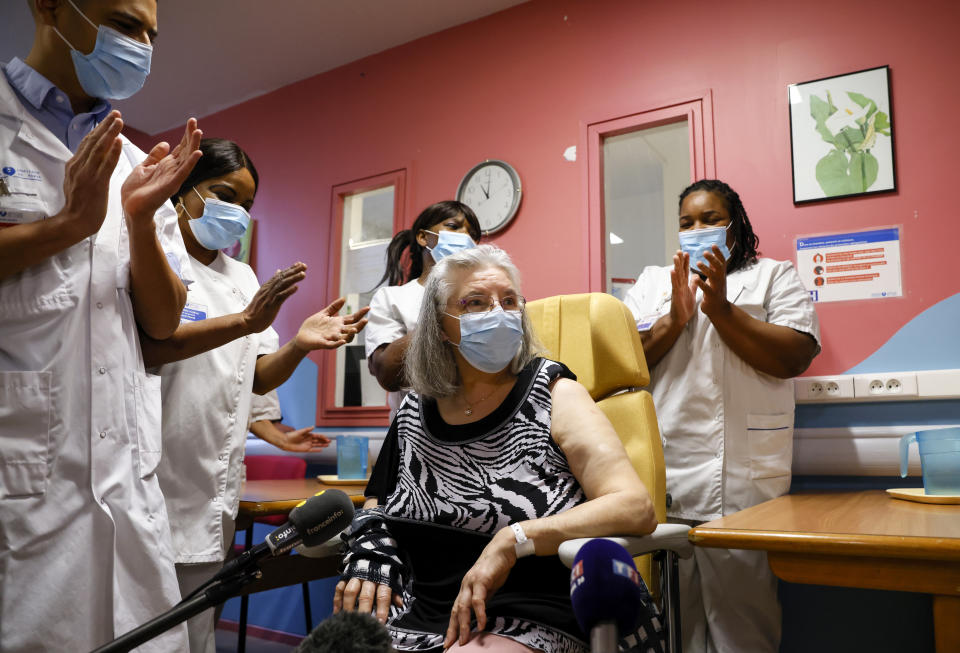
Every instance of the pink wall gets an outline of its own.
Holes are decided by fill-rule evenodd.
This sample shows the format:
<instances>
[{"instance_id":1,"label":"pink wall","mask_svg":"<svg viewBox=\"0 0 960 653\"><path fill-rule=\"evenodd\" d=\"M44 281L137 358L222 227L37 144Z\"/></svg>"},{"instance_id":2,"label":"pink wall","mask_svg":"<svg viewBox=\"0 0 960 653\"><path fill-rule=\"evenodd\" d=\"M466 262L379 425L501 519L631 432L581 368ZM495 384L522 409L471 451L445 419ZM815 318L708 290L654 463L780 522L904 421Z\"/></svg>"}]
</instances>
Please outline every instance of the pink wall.
<instances>
[{"instance_id":1,"label":"pink wall","mask_svg":"<svg viewBox=\"0 0 960 653\"><path fill-rule=\"evenodd\" d=\"M795 235L903 224L903 299L820 305L825 347L809 373L841 373L867 357L915 314L960 290L952 269L960 237L960 225L950 191L959 139L955 124L960 88L950 71L960 60L958 4L941 0L906 6L898 0L880 0L867 4L809 0L804 3L692 0L668 3L631 0L538 0L425 38L273 92L201 120L204 133L236 139L254 158L263 183L253 213L260 223L255 245L261 278L299 258L310 265L307 281L282 311L276 325L282 337L291 337L303 316L324 304L332 185L399 168L407 168L407 223L428 203L452 197L461 176L484 158L503 158L517 167L524 184L524 201L516 221L494 241L512 254L525 275L524 293L531 298L587 290L587 268L582 241L586 237L581 160L571 164L560 157L567 145L579 145L581 124L630 114L712 91L717 175L740 191L766 256L790 259ZM794 207L792 199L786 84L890 64L898 182L897 193Z\"/></svg>"}]
</instances>

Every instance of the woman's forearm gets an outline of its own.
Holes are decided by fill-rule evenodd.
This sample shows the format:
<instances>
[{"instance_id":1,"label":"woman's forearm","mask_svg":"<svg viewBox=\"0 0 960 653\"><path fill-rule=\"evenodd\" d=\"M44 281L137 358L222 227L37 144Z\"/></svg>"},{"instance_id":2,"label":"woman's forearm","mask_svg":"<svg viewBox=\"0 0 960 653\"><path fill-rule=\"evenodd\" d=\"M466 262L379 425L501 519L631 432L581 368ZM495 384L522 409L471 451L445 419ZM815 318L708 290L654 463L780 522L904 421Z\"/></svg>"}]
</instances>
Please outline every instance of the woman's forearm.
<instances>
[{"instance_id":1,"label":"woman's forearm","mask_svg":"<svg viewBox=\"0 0 960 653\"><path fill-rule=\"evenodd\" d=\"M275 352L261 356L257 360L254 377L253 392L262 395L279 386L289 378L308 352L297 347L292 340Z\"/></svg>"},{"instance_id":2,"label":"woman's forearm","mask_svg":"<svg viewBox=\"0 0 960 653\"><path fill-rule=\"evenodd\" d=\"M561 543L569 539L621 535L645 535L651 533L657 525L652 503L647 493L624 490L599 497L557 514L527 521L519 522L527 538L533 540L537 555L556 555Z\"/></svg>"},{"instance_id":3,"label":"woman's forearm","mask_svg":"<svg viewBox=\"0 0 960 653\"><path fill-rule=\"evenodd\" d=\"M189 358L216 348L236 339L252 333L240 314L229 315L181 324L169 338L162 340L153 339L141 331L140 340L145 366L149 368Z\"/></svg>"},{"instance_id":4,"label":"woman's forearm","mask_svg":"<svg viewBox=\"0 0 960 653\"><path fill-rule=\"evenodd\" d=\"M771 324L754 318L738 307L732 304L727 304L728 310L708 315L723 341L741 358L751 366L759 371L775 377L785 379L797 376L807 369L817 352L817 344L814 337L785 326Z\"/></svg>"},{"instance_id":5,"label":"woman's forearm","mask_svg":"<svg viewBox=\"0 0 960 653\"><path fill-rule=\"evenodd\" d=\"M649 331L640 332L641 341L647 366L651 370L666 355L676 342L683 330L684 325L678 323L671 314L667 314L657 320Z\"/></svg>"},{"instance_id":6,"label":"woman's forearm","mask_svg":"<svg viewBox=\"0 0 960 653\"><path fill-rule=\"evenodd\" d=\"M154 230L152 220L143 226L128 221L130 256L130 290L134 313L138 324L144 333L152 338L163 339L173 335L178 328L181 312L185 304L187 292L183 284L170 267Z\"/></svg>"},{"instance_id":7,"label":"woman's forearm","mask_svg":"<svg viewBox=\"0 0 960 653\"><path fill-rule=\"evenodd\" d=\"M404 357L409 346L412 333L408 333L399 339L377 349L372 353L368 365L369 370L376 378L381 387L388 391L393 392L401 390L406 385L403 373Z\"/></svg>"}]
</instances>

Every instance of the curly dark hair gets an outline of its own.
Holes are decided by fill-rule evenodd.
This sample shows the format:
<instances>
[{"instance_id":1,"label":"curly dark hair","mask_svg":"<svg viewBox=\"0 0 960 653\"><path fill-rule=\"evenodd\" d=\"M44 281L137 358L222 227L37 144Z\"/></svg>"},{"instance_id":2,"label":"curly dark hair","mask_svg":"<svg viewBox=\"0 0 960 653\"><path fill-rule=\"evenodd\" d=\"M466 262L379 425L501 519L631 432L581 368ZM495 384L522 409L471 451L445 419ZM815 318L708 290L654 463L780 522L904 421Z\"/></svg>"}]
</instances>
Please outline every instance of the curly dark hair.
<instances>
[{"instance_id":1,"label":"curly dark hair","mask_svg":"<svg viewBox=\"0 0 960 653\"><path fill-rule=\"evenodd\" d=\"M711 179L703 179L692 184L682 191L679 197L678 210L682 205L684 199L693 192L702 191L713 193L723 199L731 219L729 230L733 233L735 246L732 251L728 266L728 272L733 272L755 262L759 254L759 239L755 234L739 195L729 185L722 181Z\"/></svg>"}]
</instances>

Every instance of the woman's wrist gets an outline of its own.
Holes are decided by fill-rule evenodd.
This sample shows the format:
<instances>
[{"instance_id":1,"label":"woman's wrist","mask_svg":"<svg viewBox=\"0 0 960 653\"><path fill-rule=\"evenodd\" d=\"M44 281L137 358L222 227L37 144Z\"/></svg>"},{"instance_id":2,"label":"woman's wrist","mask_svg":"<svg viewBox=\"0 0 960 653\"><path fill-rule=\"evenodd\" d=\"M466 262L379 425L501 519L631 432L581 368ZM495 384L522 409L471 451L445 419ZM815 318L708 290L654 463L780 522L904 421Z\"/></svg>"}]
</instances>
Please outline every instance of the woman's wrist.
<instances>
[{"instance_id":1,"label":"woman's wrist","mask_svg":"<svg viewBox=\"0 0 960 653\"><path fill-rule=\"evenodd\" d=\"M511 566L515 564L518 558L516 547L516 540L514 532L511 527L508 526L501 529L496 533L492 542L498 552L504 556L510 562Z\"/></svg>"}]
</instances>

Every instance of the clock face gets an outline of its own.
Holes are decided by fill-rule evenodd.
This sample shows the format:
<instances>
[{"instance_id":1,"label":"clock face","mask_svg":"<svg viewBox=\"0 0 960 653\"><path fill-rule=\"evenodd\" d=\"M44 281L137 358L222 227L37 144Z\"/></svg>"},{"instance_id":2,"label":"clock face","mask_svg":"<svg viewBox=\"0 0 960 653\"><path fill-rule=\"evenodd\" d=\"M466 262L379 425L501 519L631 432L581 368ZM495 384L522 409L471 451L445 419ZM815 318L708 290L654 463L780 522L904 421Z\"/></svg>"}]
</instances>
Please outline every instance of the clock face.
<instances>
[{"instance_id":1,"label":"clock face","mask_svg":"<svg viewBox=\"0 0 960 653\"><path fill-rule=\"evenodd\" d=\"M503 161L489 160L475 166L466 174L457 191L457 199L471 207L476 214L483 232L489 234L503 229L515 215L519 207L521 196L520 179L513 167Z\"/></svg>"}]
</instances>

